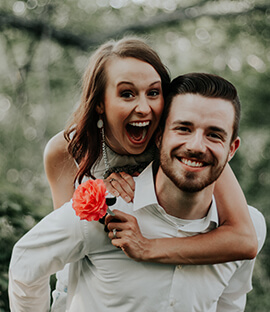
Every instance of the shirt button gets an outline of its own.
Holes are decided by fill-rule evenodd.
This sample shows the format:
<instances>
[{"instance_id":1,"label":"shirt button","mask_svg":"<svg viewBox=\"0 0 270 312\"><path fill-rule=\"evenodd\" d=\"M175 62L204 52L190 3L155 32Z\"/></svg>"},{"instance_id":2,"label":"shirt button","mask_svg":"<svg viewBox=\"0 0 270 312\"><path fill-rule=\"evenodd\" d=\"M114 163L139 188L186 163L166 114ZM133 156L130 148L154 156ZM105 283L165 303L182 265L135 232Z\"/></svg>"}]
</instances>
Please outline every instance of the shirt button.
<instances>
[{"instance_id":1,"label":"shirt button","mask_svg":"<svg viewBox=\"0 0 270 312\"><path fill-rule=\"evenodd\" d=\"M170 306L174 306L175 304L175 300L173 298L170 302Z\"/></svg>"},{"instance_id":2,"label":"shirt button","mask_svg":"<svg viewBox=\"0 0 270 312\"><path fill-rule=\"evenodd\" d=\"M177 265L177 269L180 270L182 269L182 265Z\"/></svg>"}]
</instances>

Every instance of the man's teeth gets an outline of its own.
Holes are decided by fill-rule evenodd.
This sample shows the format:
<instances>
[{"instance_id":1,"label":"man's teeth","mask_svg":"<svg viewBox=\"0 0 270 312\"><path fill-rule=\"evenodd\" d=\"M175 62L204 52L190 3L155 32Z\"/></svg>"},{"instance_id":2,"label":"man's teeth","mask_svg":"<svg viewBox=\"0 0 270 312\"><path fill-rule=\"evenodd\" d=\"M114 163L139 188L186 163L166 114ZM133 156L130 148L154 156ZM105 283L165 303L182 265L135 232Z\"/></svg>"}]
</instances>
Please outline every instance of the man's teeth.
<instances>
[{"instance_id":1,"label":"man's teeth","mask_svg":"<svg viewBox=\"0 0 270 312\"><path fill-rule=\"evenodd\" d=\"M132 126L139 127L145 127L149 125L150 123L150 121L145 121L147 122L134 122L128 123Z\"/></svg>"},{"instance_id":2,"label":"man's teeth","mask_svg":"<svg viewBox=\"0 0 270 312\"><path fill-rule=\"evenodd\" d=\"M182 158L181 161L185 164L192 167L202 167L203 165L203 163L189 160Z\"/></svg>"}]
</instances>

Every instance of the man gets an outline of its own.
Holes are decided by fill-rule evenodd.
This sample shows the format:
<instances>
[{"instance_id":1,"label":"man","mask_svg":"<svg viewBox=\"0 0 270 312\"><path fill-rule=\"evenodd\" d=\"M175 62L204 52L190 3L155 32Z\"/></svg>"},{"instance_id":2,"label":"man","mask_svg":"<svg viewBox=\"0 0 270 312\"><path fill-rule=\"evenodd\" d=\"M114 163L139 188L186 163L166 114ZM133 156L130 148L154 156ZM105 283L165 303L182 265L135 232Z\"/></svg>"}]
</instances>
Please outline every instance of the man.
<instances>
[{"instance_id":1,"label":"man","mask_svg":"<svg viewBox=\"0 0 270 312\"><path fill-rule=\"evenodd\" d=\"M11 311L49 311L49 276L64 267L66 263L72 262L70 272L67 311L113 311L134 311L138 312L165 311L243 311L245 306L246 293L251 290L251 279L254 261L238 261L213 265L179 265L137 262L129 258L125 253L125 248L114 248L99 222L80 221L73 210L70 202L46 217L17 243L14 249L10 267L10 284L9 288ZM108 216L107 223L113 243L121 242L123 233L134 233L134 229L125 228L125 218L136 220L139 226L137 233L149 239L188 236L209 231L218 226L218 217L213 194L214 183L239 146L238 129L240 107L236 91L230 83L219 77L206 74L189 74L177 78L173 81L163 121L160 125L165 129L156 142L160 150L160 165L150 165L136 180L134 202L128 204L119 198L114 206L116 216L121 222L116 222ZM255 208L249 207L256 231L260 250L264 242L266 229L264 218Z\"/></svg>"}]
</instances>

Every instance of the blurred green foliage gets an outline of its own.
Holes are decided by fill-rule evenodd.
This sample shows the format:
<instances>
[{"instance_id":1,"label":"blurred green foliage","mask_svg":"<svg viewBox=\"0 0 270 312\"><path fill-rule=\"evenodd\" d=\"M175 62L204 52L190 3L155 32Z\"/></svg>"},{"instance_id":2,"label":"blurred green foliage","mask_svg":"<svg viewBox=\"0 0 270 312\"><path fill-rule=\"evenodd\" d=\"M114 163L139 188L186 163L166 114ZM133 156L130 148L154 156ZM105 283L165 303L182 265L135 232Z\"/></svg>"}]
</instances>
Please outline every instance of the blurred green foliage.
<instances>
[{"instance_id":1,"label":"blurred green foliage","mask_svg":"<svg viewBox=\"0 0 270 312\"><path fill-rule=\"evenodd\" d=\"M80 80L91 52L100 44L111 38L120 38L125 35L133 34L146 37L151 45L157 50L165 64L170 69L172 78L182 73L195 71L216 73L226 78L237 86L242 103L243 111L240 135L242 140L241 148L231 163L249 203L263 212L268 225L270 216L268 207L270 184L270 88L270 5L267 0L221 1L193 0L94 0L64 1L42 0L1 0L0 7L0 170L0 236L1 240L0 287L0 312L9 312L7 297L7 273L11 250L14 243L42 217L52 210L51 198L43 167L43 152L46 142L55 134L63 128L80 97ZM270 264L267 260L270 254L270 243L268 238L257 260L254 273L254 289L248 296L247 311L270 311L270 303L268 296L270 289Z\"/></svg>"}]
</instances>

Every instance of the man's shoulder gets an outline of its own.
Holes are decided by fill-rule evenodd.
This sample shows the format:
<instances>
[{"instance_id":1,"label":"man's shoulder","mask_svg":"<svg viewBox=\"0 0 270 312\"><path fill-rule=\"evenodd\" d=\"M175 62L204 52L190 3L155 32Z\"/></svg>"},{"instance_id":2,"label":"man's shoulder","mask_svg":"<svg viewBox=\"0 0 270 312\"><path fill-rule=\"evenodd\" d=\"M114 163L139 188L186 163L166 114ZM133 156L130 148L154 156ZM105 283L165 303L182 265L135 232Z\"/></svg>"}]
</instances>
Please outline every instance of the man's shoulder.
<instances>
[{"instance_id":1,"label":"man's shoulder","mask_svg":"<svg viewBox=\"0 0 270 312\"><path fill-rule=\"evenodd\" d=\"M257 209L249 205L248 207L249 209L250 215L254 225L256 231L258 242L258 252L260 251L263 245L266 238L266 224L265 219L262 213Z\"/></svg>"}]
</instances>

